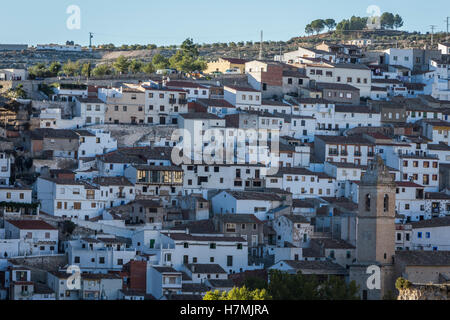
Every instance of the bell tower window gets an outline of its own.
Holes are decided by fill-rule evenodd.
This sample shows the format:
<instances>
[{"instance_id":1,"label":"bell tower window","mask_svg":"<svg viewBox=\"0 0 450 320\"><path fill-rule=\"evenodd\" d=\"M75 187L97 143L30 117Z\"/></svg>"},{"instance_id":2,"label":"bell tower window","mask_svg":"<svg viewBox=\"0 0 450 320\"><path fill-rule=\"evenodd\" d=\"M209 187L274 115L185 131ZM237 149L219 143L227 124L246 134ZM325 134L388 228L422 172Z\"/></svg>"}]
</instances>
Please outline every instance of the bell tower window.
<instances>
[{"instance_id":1,"label":"bell tower window","mask_svg":"<svg viewBox=\"0 0 450 320\"><path fill-rule=\"evenodd\" d=\"M384 212L388 212L389 210L389 196L386 194L384 197Z\"/></svg>"},{"instance_id":2,"label":"bell tower window","mask_svg":"<svg viewBox=\"0 0 450 320\"><path fill-rule=\"evenodd\" d=\"M365 203L366 211L370 211L371 207L371 198L370 194L367 194L365 198Z\"/></svg>"}]
</instances>

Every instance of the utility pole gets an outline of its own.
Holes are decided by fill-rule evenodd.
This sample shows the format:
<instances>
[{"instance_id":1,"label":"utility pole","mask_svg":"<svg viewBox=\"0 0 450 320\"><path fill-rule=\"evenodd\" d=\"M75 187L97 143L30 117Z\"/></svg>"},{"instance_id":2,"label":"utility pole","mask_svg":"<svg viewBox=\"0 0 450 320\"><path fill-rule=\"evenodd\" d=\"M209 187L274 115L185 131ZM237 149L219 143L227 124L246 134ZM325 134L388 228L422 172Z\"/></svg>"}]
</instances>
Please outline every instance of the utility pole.
<instances>
[{"instance_id":1,"label":"utility pole","mask_svg":"<svg viewBox=\"0 0 450 320\"><path fill-rule=\"evenodd\" d=\"M89 48L92 48L92 41L94 34L91 32L89 32Z\"/></svg>"},{"instance_id":2,"label":"utility pole","mask_svg":"<svg viewBox=\"0 0 450 320\"><path fill-rule=\"evenodd\" d=\"M449 37L449 29L450 21L450 17L447 16L445 22L446 20L446 40L448 43Z\"/></svg>"},{"instance_id":3,"label":"utility pole","mask_svg":"<svg viewBox=\"0 0 450 320\"><path fill-rule=\"evenodd\" d=\"M431 29L431 47L433 47L434 41L434 31L437 26L435 25L430 25Z\"/></svg>"},{"instance_id":4,"label":"utility pole","mask_svg":"<svg viewBox=\"0 0 450 320\"><path fill-rule=\"evenodd\" d=\"M280 42L280 62L283 62L282 53L282 45Z\"/></svg>"},{"instance_id":5,"label":"utility pole","mask_svg":"<svg viewBox=\"0 0 450 320\"><path fill-rule=\"evenodd\" d=\"M260 45L259 60L262 60L263 58L263 32L261 29L261 36Z\"/></svg>"}]
</instances>

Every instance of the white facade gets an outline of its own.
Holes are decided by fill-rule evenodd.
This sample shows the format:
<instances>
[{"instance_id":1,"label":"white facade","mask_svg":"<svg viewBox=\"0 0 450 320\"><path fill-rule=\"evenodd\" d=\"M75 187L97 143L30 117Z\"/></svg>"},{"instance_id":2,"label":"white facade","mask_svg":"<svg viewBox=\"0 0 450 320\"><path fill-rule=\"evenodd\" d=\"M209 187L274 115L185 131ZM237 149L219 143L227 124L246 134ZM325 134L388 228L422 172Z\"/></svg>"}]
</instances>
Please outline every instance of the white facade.
<instances>
[{"instance_id":1,"label":"white facade","mask_svg":"<svg viewBox=\"0 0 450 320\"><path fill-rule=\"evenodd\" d=\"M127 247L124 243L117 241L113 238L98 239L90 238L82 238L84 239L69 241L67 244L67 254L68 252L69 265L75 265L79 266L82 272L85 271L95 273L107 273L110 271L121 271L124 265L128 263L130 260L134 260L136 256L136 249Z\"/></svg>"}]
</instances>

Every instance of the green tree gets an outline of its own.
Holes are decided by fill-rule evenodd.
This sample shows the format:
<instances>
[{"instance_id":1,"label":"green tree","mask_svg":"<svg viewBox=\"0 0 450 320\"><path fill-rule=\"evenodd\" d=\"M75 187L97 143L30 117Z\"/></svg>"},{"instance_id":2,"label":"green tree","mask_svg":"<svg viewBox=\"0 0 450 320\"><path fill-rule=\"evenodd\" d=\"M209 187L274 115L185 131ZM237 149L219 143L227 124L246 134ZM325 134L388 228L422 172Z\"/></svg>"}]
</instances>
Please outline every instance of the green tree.
<instances>
[{"instance_id":1,"label":"green tree","mask_svg":"<svg viewBox=\"0 0 450 320\"><path fill-rule=\"evenodd\" d=\"M333 30L336 26L337 25L335 20L333 19L327 19L325 20L324 21L324 25L328 28L328 32L329 31Z\"/></svg>"},{"instance_id":2,"label":"green tree","mask_svg":"<svg viewBox=\"0 0 450 320\"><path fill-rule=\"evenodd\" d=\"M322 19L318 19L311 22L311 28L318 34L325 28L325 24L323 20Z\"/></svg>"},{"instance_id":3,"label":"green tree","mask_svg":"<svg viewBox=\"0 0 450 320\"><path fill-rule=\"evenodd\" d=\"M81 75L89 78L91 75L92 70L92 66L90 62L83 64L81 70Z\"/></svg>"},{"instance_id":4,"label":"green tree","mask_svg":"<svg viewBox=\"0 0 450 320\"><path fill-rule=\"evenodd\" d=\"M342 279L335 276L331 276L324 284L320 286L319 290L319 294L322 300L358 300L359 298L358 294L359 288L353 280L348 284Z\"/></svg>"},{"instance_id":5,"label":"green tree","mask_svg":"<svg viewBox=\"0 0 450 320\"><path fill-rule=\"evenodd\" d=\"M167 58L162 55L158 53L154 57L153 55L152 63L153 65L157 70L162 69L167 69L169 66L169 62Z\"/></svg>"},{"instance_id":6,"label":"green tree","mask_svg":"<svg viewBox=\"0 0 450 320\"><path fill-rule=\"evenodd\" d=\"M354 281L347 284L343 279L336 277L331 277L325 281L321 281L314 275L304 275L300 273L294 275L275 270L270 272L270 282L267 290L274 300L354 300L359 299L358 294L359 289Z\"/></svg>"},{"instance_id":7,"label":"green tree","mask_svg":"<svg viewBox=\"0 0 450 320\"><path fill-rule=\"evenodd\" d=\"M62 67L62 69L63 73L67 76L75 76L79 74L80 68L79 63L77 62L73 62L70 60L68 60Z\"/></svg>"},{"instance_id":8,"label":"green tree","mask_svg":"<svg viewBox=\"0 0 450 320\"><path fill-rule=\"evenodd\" d=\"M47 77L50 76L49 73L49 72L44 63L39 63L33 66L28 69L29 75L31 79Z\"/></svg>"},{"instance_id":9,"label":"green tree","mask_svg":"<svg viewBox=\"0 0 450 320\"><path fill-rule=\"evenodd\" d=\"M308 24L305 28L305 33L308 35L313 34L314 31L311 25L312 24Z\"/></svg>"},{"instance_id":10,"label":"green tree","mask_svg":"<svg viewBox=\"0 0 450 320\"><path fill-rule=\"evenodd\" d=\"M102 65L95 66L97 67L92 70L92 74L95 76L102 76L109 75L113 74L113 70L112 69L109 65L105 64L100 64Z\"/></svg>"},{"instance_id":11,"label":"green tree","mask_svg":"<svg viewBox=\"0 0 450 320\"><path fill-rule=\"evenodd\" d=\"M248 289L245 286L241 288L234 288L230 291L221 293L217 290L213 292L213 291L207 292L203 300L207 301L216 300L214 301L221 300L244 301L253 301L272 300L266 290L259 290L259 289L252 291Z\"/></svg>"},{"instance_id":12,"label":"green tree","mask_svg":"<svg viewBox=\"0 0 450 320\"><path fill-rule=\"evenodd\" d=\"M130 63L128 59L122 55L120 56L119 56L113 64L114 69L118 71L121 74L123 74L127 72L130 65Z\"/></svg>"},{"instance_id":13,"label":"green tree","mask_svg":"<svg viewBox=\"0 0 450 320\"><path fill-rule=\"evenodd\" d=\"M196 58L199 56L198 45L195 44L191 38L188 38L182 43L181 48L181 49L184 55L188 55L192 57Z\"/></svg>"},{"instance_id":14,"label":"green tree","mask_svg":"<svg viewBox=\"0 0 450 320\"><path fill-rule=\"evenodd\" d=\"M155 69L152 63L150 62L148 63L143 65L141 69L141 71L147 74L151 74L155 72Z\"/></svg>"},{"instance_id":15,"label":"green tree","mask_svg":"<svg viewBox=\"0 0 450 320\"><path fill-rule=\"evenodd\" d=\"M366 17L361 17L353 16L349 19L345 19L338 23L336 27L336 30L340 32L351 30L362 30L366 29L367 25L368 18Z\"/></svg>"},{"instance_id":16,"label":"green tree","mask_svg":"<svg viewBox=\"0 0 450 320\"><path fill-rule=\"evenodd\" d=\"M71 222L73 221L67 221L67 220L63 222L62 230L64 234L71 235L75 229L76 227L75 223Z\"/></svg>"},{"instance_id":17,"label":"green tree","mask_svg":"<svg viewBox=\"0 0 450 320\"><path fill-rule=\"evenodd\" d=\"M130 63L128 69L130 73L135 74L141 72L142 69L144 64L139 60L133 59Z\"/></svg>"},{"instance_id":18,"label":"green tree","mask_svg":"<svg viewBox=\"0 0 450 320\"><path fill-rule=\"evenodd\" d=\"M312 276L305 276L300 273L295 275L293 275L283 272L275 270L270 273L270 282L268 288L270 294L274 300L319 300L320 296L318 290L319 283L316 277Z\"/></svg>"},{"instance_id":19,"label":"green tree","mask_svg":"<svg viewBox=\"0 0 450 320\"><path fill-rule=\"evenodd\" d=\"M254 290L258 289L262 290L263 289L268 289L268 284L264 279L257 277L253 277L255 276L246 278L243 284L244 284L244 286L250 290Z\"/></svg>"},{"instance_id":20,"label":"green tree","mask_svg":"<svg viewBox=\"0 0 450 320\"><path fill-rule=\"evenodd\" d=\"M180 71L189 72L198 71L202 71L207 68L207 64L203 59L199 59L199 55L198 46L194 44L193 40L188 38L183 43L180 50L177 51L169 60L170 67L176 69Z\"/></svg>"},{"instance_id":21,"label":"green tree","mask_svg":"<svg viewBox=\"0 0 450 320\"><path fill-rule=\"evenodd\" d=\"M61 71L62 67L60 63L58 62L52 62L49 67L48 70L52 75L53 76L57 76L60 71Z\"/></svg>"},{"instance_id":22,"label":"green tree","mask_svg":"<svg viewBox=\"0 0 450 320\"><path fill-rule=\"evenodd\" d=\"M396 14L394 18L394 25L395 29L401 28L402 27L404 23L402 17L398 14Z\"/></svg>"},{"instance_id":23,"label":"green tree","mask_svg":"<svg viewBox=\"0 0 450 320\"><path fill-rule=\"evenodd\" d=\"M385 12L381 15L380 19L381 27L387 29L393 29L395 21L395 17L392 13L386 12Z\"/></svg>"}]
</instances>

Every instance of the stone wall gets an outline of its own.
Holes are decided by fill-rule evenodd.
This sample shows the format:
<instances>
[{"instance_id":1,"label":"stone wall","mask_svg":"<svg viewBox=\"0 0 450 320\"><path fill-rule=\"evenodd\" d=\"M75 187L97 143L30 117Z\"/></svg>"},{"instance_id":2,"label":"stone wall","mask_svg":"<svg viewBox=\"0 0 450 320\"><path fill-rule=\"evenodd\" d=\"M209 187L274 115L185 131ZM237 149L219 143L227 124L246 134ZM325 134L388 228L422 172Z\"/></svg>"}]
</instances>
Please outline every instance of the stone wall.
<instances>
[{"instance_id":1,"label":"stone wall","mask_svg":"<svg viewBox=\"0 0 450 320\"><path fill-rule=\"evenodd\" d=\"M399 295L397 299L400 300L450 300L450 283L448 284L414 284L409 288L400 290Z\"/></svg>"}]
</instances>

